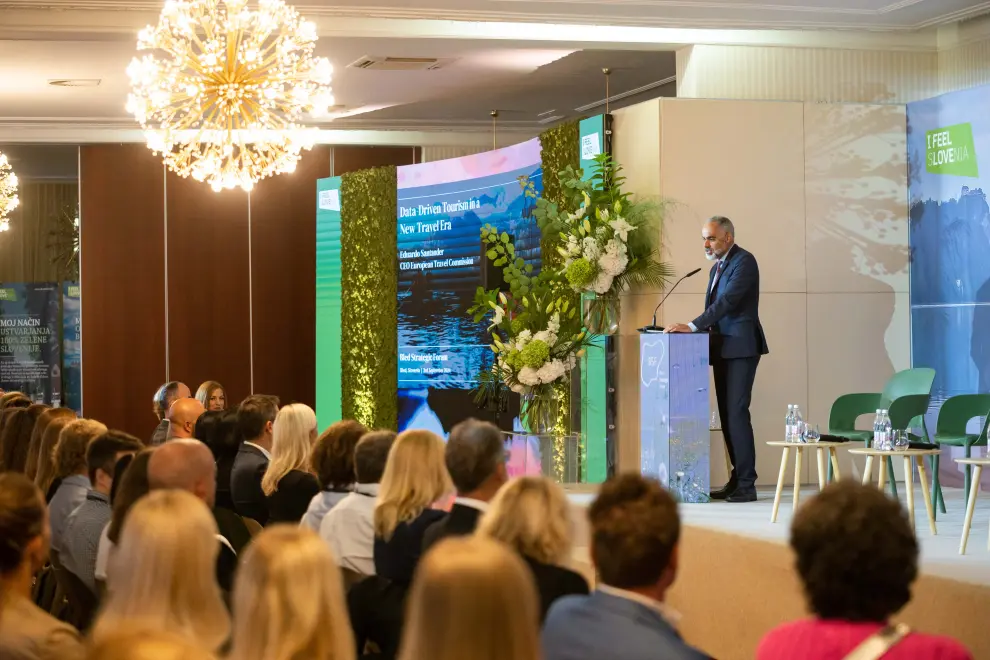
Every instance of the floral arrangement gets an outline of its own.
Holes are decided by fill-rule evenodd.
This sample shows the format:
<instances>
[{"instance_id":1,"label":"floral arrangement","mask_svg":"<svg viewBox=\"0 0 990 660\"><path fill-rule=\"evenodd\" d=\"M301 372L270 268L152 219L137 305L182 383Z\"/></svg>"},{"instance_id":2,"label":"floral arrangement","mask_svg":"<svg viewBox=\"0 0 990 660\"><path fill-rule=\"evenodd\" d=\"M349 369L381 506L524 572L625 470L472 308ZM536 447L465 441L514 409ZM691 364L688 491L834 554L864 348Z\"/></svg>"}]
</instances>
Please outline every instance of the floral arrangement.
<instances>
[{"instance_id":1,"label":"floral arrangement","mask_svg":"<svg viewBox=\"0 0 990 660\"><path fill-rule=\"evenodd\" d=\"M477 290L471 312L476 323L490 315L494 364L480 375L476 399L479 404L503 401L507 389L523 395L522 421L532 433L548 429L556 418L559 406L555 386L569 376L594 334L603 334L600 312L582 314L577 294L593 293L597 296L591 306L610 304L617 306L619 293L631 284L646 283L663 286L671 272L660 260L656 244L659 236L654 205L632 201L621 190L620 169L609 156L598 156L596 174L589 180L583 180L583 172L570 166L560 173L566 199L561 207L537 196L533 182L523 177L520 182L530 203L527 209L537 221L546 244L555 245L563 260L559 266L542 268L539 273L517 251L508 234L486 224L480 232L489 259L502 270L509 292Z\"/></svg>"},{"instance_id":2,"label":"floral arrangement","mask_svg":"<svg viewBox=\"0 0 990 660\"><path fill-rule=\"evenodd\" d=\"M560 174L565 195L574 211L568 212L545 200L539 199L534 214L544 235L558 235L557 250L563 258L563 274L574 291L581 294L592 294L596 297L591 303L592 313L585 315L589 330L597 334L609 334L608 328L592 320L606 316L593 310L605 306L617 308L619 294L632 286L646 284L663 288L672 274L670 267L659 259L659 232L660 208L649 202L633 201L622 190L621 168L607 154L596 157L597 167L594 176L585 181L582 171L570 167ZM533 192L533 183L527 183L528 191Z\"/></svg>"}]
</instances>

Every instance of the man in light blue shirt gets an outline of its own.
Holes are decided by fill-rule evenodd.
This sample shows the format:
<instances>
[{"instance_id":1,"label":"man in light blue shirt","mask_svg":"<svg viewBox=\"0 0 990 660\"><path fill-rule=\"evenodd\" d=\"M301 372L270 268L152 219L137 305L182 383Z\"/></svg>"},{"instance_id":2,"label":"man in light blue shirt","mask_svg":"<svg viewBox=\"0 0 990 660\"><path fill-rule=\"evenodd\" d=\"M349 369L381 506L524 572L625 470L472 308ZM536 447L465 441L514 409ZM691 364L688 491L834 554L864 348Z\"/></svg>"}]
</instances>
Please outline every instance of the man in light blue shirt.
<instances>
[{"instance_id":1,"label":"man in light blue shirt","mask_svg":"<svg viewBox=\"0 0 990 660\"><path fill-rule=\"evenodd\" d=\"M543 660L600 660L604 658L621 658L625 660L706 660L709 656L687 644L676 630L678 616L665 603L665 595L676 578L680 524L676 502L656 480L629 473L603 484L588 513L591 530L591 553L599 578L598 590L587 596L568 596L556 601L548 613L542 634Z\"/></svg>"},{"instance_id":2,"label":"man in light blue shirt","mask_svg":"<svg viewBox=\"0 0 990 660\"><path fill-rule=\"evenodd\" d=\"M56 475L64 475L61 483L49 504L49 512L52 537L51 548L56 553L61 551L67 521L71 513L84 502L91 488L86 459L86 454L89 443L95 438L107 432L106 426L94 420L79 419L71 422L61 431L54 452Z\"/></svg>"}]
</instances>

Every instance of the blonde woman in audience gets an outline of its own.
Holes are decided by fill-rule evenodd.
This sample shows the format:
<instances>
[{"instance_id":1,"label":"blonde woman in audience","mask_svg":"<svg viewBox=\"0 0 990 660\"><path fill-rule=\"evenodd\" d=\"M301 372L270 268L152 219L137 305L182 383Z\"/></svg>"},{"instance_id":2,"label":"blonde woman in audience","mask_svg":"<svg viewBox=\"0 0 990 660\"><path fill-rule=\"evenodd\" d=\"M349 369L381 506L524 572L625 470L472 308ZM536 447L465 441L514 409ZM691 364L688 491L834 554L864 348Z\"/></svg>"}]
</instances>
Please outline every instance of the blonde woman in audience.
<instances>
[{"instance_id":1,"label":"blonde woman in audience","mask_svg":"<svg viewBox=\"0 0 990 660\"><path fill-rule=\"evenodd\" d=\"M271 459L262 479L261 485L269 511L268 524L286 522L298 524L306 512L311 500L321 491L316 477L310 470L310 454L317 435L315 411L303 404L292 404L281 408L274 422Z\"/></svg>"},{"instance_id":2,"label":"blonde woman in audience","mask_svg":"<svg viewBox=\"0 0 990 660\"><path fill-rule=\"evenodd\" d=\"M42 495L35 485L21 473L0 473L0 658L22 660L72 660L83 657L83 646L78 632L69 625L59 621L35 605L31 598L33 578L47 561L49 537L47 511Z\"/></svg>"},{"instance_id":3,"label":"blonde woman in audience","mask_svg":"<svg viewBox=\"0 0 990 660\"><path fill-rule=\"evenodd\" d=\"M196 393L195 397L204 407L206 411L222 411L227 409L227 402L225 390L222 385L218 382L210 380L205 382L200 385Z\"/></svg>"},{"instance_id":4,"label":"blonde woman in audience","mask_svg":"<svg viewBox=\"0 0 990 660\"><path fill-rule=\"evenodd\" d=\"M346 608L341 576L327 544L314 532L305 528L278 525L264 530L249 546L241 562L234 591L234 612L233 645L229 660L352 660L355 656L355 644Z\"/></svg>"},{"instance_id":5,"label":"blonde woman in audience","mask_svg":"<svg viewBox=\"0 0 990 660\"><path fill-rule=\"evenodd\" d=\"M540 620L544 619L552 603L563 596L590 593L587 581L578 573L563 567L571 554L573 534L569 504L561 487L546 477L531 477L516 478L503 486L492 501L490 508L480 522L477 534L504 543L521 555L532 573L540 598Z\"/></svg>"},{"instance_id":6,"label":"blonde woman in audience","mask_svg":"<svg viewBox=\"0 0 990 660\"><path fill-rule=\"evenodd\" d=\"M488 539L476 537L447 538L437 544L424 558L413 585L408 606L409 615L398 660L536 660L540 657L537 595L530 574L522 560L503 545Z\"/></svg>"},{"instance_id":7,"label":"blonde woman in audience","mask_svg":"<svg viewBox=\"0 0 990 660\"><path fill-rule=\"evenodd\" d=\"M38 472L42 449L42 442L46 430L53 420L60 418L73 419L77 416L73 410L66 408L52 408L41 413L35 424L30 441L25 472L29 479L35 480Z\"/></svg>"},{"instance_id":8,"label":"blonde woman in audience","mask_svg":"<svg viewBox=\"0 0 990 660\"><path fill-rule=\"evenodd\" d=\"M110 560L105 604L94 625L92 635L94 643L101 643L118 630L154 629L179 635L187 641L215 652L228 638L230 623L228 613L215 578L215 565L219 547L216 522L204 502L189 492L175 490L158 490L150 493L135 504L128 514L116 550Z\"/></svg>"},{"instance_id":9,"label":"blonde woman in audience","mask_svg":"<svg viewBox=\"0 0 990 660\"><path fill-rule=\"evenodd\" d=\"M157 630L149 629L116 633L91 647L87 660L216 660L216 656L178 636Z\"/></svg>"},{"instance_id":10,"label":"blonde woman in audience","mask_svg":"<svg viewBox=\"0 0 990 660\"><path fill-rule=\"evenodd\" d=\"M385 657L395 657L401 637L406 596L422 551L424 535L427 528L446 514L432 506L454 490L446 467L444 442L437 434L423 430L408 430L397 436L390 450L379 489L378 501L374 513L374 563L376 575L357 584L349 592L349 607L358 648L363 648L366 641L375 642Z\"/></svg>"},{"instance_id":11,"label":"blonde woman in audience","mask_svg":"<svg viewBox=\"0 0 990 660\"><path fill-rule=\"evenodd\" d=\"M61 478L57 476L57 471L55 461L55 451L62 429L76 418L72 416L58 416L50 421L42 436L38 460L38 466L34 481L46 498L46 502L50 502L61 483Z\"/></svg>"}]
</instances>

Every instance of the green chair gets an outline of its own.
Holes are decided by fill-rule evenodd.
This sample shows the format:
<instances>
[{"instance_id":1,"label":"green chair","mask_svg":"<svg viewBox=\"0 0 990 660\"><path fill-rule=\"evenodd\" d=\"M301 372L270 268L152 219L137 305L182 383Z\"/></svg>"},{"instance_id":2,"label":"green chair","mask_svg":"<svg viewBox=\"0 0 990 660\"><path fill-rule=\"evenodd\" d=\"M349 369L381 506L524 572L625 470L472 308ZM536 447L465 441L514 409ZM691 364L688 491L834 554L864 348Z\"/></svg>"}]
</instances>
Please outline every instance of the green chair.
<instances>
[{"instance_id":1,"label":"green chair","mask_svg":"<svg viewBox=\"0 0 990 660\"><path fill-rule=\"evenodd\" d=\"M855 441L862 441L868 448L873 440L873 430L859 430L855 428L856 419L862 415L871 414L880 409L888 409L892 425L896 429L905 429L913 426L918 417L927 438L927 430L924 423L924 417L929 405L931 389L936 372L931 368L906 369L895 374L888 380L882 393L857 393L840 396L832 405L829 420L829 434ZM889 481L893 495L897 497L897 492L892 457L887 457L886 463ZM831 465L828 473L831 480Z\"/></svg>"},{"instance_id":2,"label":"green chair","mask_svg":"<svg viewBox=\"0 0 990 660\"><path fill-rule=\"evenodd\" d=\"M988 426L990 426L990 393L952 396L944 402L939 410L933 442L940 446L964 447L965 457L970 459L972 446L986 446L988 441ZM932 494L933 504L938 505L944 514L945 508L938 476L939 457L935 455L933 465L933 481ZM977 417L985 417L981 432L977 434L967 434L966 429L969 421ZM971 486L971 466L966 464L964 476L965 497L968 499Z\"/></svg>"}]
</instances>

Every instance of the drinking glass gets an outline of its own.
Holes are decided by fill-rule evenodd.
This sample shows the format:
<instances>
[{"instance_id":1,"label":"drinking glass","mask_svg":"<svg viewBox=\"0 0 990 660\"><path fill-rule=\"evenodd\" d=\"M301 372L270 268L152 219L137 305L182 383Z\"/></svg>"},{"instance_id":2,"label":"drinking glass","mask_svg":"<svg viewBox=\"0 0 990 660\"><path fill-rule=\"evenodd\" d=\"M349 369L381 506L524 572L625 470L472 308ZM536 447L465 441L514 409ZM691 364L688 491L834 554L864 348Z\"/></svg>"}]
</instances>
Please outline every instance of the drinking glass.
<instances>
[{"instance_id":1,"label":"drinking glass","mask_svg":"<svg viewBox=\"0 0 990 660\"><path fill-rule=\"evenodd\" d=\"M721 423L719 417L718 411L713 411L711 415L710 424L710 430L716 430L721 428Z\"/></svg>"},{"instance_id":2,"label":"drinking glass","mask_svg":"<svg viewBox=\"0 0 990 660\"><path fill-rule=\"evenodd\" d=\"M804 435L805 442L810 443L816 443L820 441L821 435L819 425L805 424Z\"/></svg>"},{"instance_id":3,"label":"drinking glass","mask_svg":"<svg viewBox=\"0 0 990 660\"><path fill-rule=\"evenodd\" d=\"M908 432L905 430L895 430L893 433L893 449L896 451L904 451L910 448L910 438Z\"/></svg>"}]
</instances>

